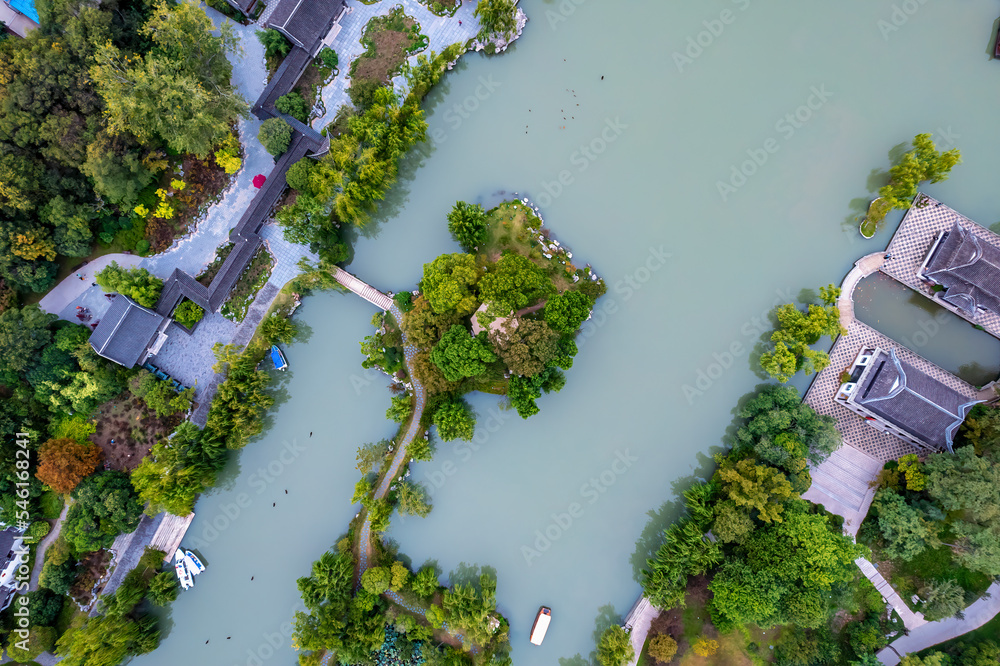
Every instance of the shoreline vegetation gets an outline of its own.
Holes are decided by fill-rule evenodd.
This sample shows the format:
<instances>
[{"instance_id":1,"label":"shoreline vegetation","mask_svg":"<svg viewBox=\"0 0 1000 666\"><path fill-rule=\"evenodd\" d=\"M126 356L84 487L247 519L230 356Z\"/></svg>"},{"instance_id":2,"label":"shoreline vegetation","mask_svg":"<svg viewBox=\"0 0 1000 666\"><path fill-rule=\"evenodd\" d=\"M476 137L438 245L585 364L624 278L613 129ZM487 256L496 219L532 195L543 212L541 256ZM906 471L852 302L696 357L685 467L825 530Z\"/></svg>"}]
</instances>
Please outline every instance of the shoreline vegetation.
<instances>
[{"instance_id":1,"label":"shoreline vegetation","mask_svg":"<svg viewBox=\"0 0 1000 666\"><path fill-rule=\"evenodd\" d=\"M109 555L106 553L116 535L134 530L143 512L187 515L238 450L264 431L272 374L259 368L272 344L294 342L297 327L289 319L302 297L316 289L340 289L332 272L352 251L338 234L341 224L365 225L395 180L399 161L426 132L420 102L466 49L464 44L418 57L415 65L403 67L409 91L401 99L387 86L370 87L324 131L331 140L331 155L314 163L309 159L288 171L289 193L277 215L288 237L312 245L321 258L315 266L302 262L302 273L283 287L245 348L216 344L214 369L223 376L209 407L206 428L200 430L185 418L192 414L191 389L182 390L144 370L127 370L98 357L87 343L89 329L57 320L28 305L23 291L44 291L53 283L62 256L86 256L93 238L82 231L93 219L71 217L72 211L41 211L0 263L0 347L5 362L0 376L5 453L16 431L27 431L27 445L34 451L25 492L18 498L16 472L2 474L0 509L14 515L23 508L30 516L45 508L45 520L36 521L28 533L37 540L49 531L54 512L52 497L72 502L56 541L46 551L38 590L24 599L32 604L31 640L19 642L10 609L0 616L2 643L24 662L55 649L66 665L109 666L156 648L160 634L146 602L164 606L177 598L177 582L172 569L161 571L164 553L149 551L114 593L101 594ZM237 48L237 39L230 29L215 33L203 10L191 4L146 3L145 13L107 13L113 40L100 28L88 43L85 31L54 67L79 70L76 58L97 62L87 84L95 88L60 93L89 104L80 115L101 119L109 136L119 131L133 142L87 145L108 174L99 176L94 166L94 194L131 219L179 220L177 203L204 190L199 176L190 174L187 183L170 173L141 191L149 178L165 168L163 156L210 158L229 176L240 169L243 153L230 128L248 111L228 82L232 67L225 56ZM431 648L431 637L460 653L464 640L481 661L481 654L506 654L507 621L496 611L496 575L488 570L452 574L451 587L440 586L435 572L426 568L412 573L388 557L380 542L354 606L365 607L378 591L394 595L392 609L386 601L377 653L395 655L397 648L421 651L405 637L428 636L421 663L442 663L448 652ZM144 90L155 72L171 68L181 76L201 78L209 99L186 99L174 119L185 118L186 126L169 125L159 107L169 90L147 92L127 105L127 91ZM163 282L142 270L109 266L97 279L105 289L126 293L152 306ZM62 28L93 17L73 14L73 0L59 0L27 41L8 40L0 45L0 60L32 40L51 45ZM436 422L443 434L471 437L470 416L458 402L446 409L438 405ZM393 484L390 499L406 512L424 516L431 508L418 486ZM160 420L150 434L134 429L123 437L114 420L137 412L155 414ZM114 248L120 234L140 235L150 225L102 224L100 240ZM260 267L247 273L245 292L230 308L242 310L267 274L263 251ZM38 206L24 190L4 189L3 214ZM170 52L148 52L147 34L169 30L175 42ZM194 327L204 313L184 301L174 313L183 325ZM412 409L406 400L395 400L388 416L404 422ZM168 243L136 243L140 255ZM29 85L16 71L3 85ZM337 67L334 52L323 54L324 67ZM71 75L51 85L55 87L86 79ZM429 444L413 446L414 455L430 455ZM96 602L97 616L88 617L82 608ZM163 58L186 58L183 67L168 64ZM108 144L115 152L105 155L95 147ZM222 247L211 278L229 248ZM98 447L93 438L116 434ZM347 591L354 590L353 564ZM34 560L34 545L29 548L29 568Z\"/></svg>"},{"instance_id":2,"label":"shoreline vegetation","mask_svg":"<svg viewBox=\"0 0 1000 666\"><path fill-rule=\"evenodd\" d=\"M879 190L879 196L871 201L866 214L858 229L865 239L872 239L879 227L889 212L897 209L904 210L913 205L921 182L937 183L947 179L952 168L961 162L959 149L954 148L943 153L936 148L930 134L917 134L912 141L912 149L902 155L890 169L888 176L889 182Z\"/></svg>"},{"instance_id":3,"label":"shoreline vegetation","mask_svg":"<svg viewBox=\"0 0 1000 666\"><path fill-rule=\"evenodd\" d=\"M393 310L373 317L374 333L361 341L365 368L380 368L394 383L387 418L402 424L395 438L359 446L356 465L361 474L352 501L363 507L338 545L314 564L312 576L298 580L308 612L296 614L294 641L307 652L300 656L302 666L316 665L330 652L342 664L367 663L391 653L398 664L510 664L507 620L496 611L496 575L476 567L449 576L452 588L441 586L433 563L416 568L409 559L377 537L388 529L392 513L425 517L432 509L425 486L408 480L410 462L432 460L435 441L472 440L477 416L462 396L476 390L503 395L523 419L537 413L540 394L560 390L577 349L573 340L606 286L590 267L578 268L571 263L572 253L553 238L527 200L512 200L486 211L480 206L457 201L447 219L451 235L466 252L442 255L426 265L418 291L397 293ZM350 591L356 580L362 589L351 598ZM336 589L329 585L332 570L336 570Z\"/></svg>"}]
</instances>

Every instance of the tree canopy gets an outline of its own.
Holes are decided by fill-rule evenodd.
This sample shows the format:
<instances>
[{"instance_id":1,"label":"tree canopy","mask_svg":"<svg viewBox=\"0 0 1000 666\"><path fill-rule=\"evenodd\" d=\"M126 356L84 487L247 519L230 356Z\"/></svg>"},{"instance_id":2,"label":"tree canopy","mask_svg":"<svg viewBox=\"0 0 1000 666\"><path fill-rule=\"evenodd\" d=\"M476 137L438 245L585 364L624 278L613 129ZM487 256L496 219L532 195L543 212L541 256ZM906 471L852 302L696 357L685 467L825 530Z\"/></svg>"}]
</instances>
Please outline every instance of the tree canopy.
<instances>
[{"instance_id":1,"label":"tree canopy","mask_svg":"<svg viewBox=\"0 0 1000 666\"><path fill-rule=\"evenodd\" d=\"M142 508L126 473L115 471L103 471L83 479L72 494L76 502L69 509L61 532L78 552L87 552L109 547L117 535L133 531L138 524L142 514Z\"/></svg>"},{"instance_id":2,"label":"tree canopy","mask_svg":"<svg viewBox=\"0 0 1000 666\"><path fill-rule=\"evenodd\" d=\"M472 255L458 253L441 255L429 263L424 265L423 276L420 286L422 293L436 314L455 313L459 315L466 315L474 311L479 305L480 301L476 298L475 289L480 277L480 272Z\"/></svg>"},{"instance_id":3,"label":"tree canopy","mask_svg":"<svg viewBox=\"0 0 1000 666\"><path fill-rule=\"evenodd\" d=\"M485 211L480 204L469 204L463 201L458 201L448 215L448 227L452 236L461 246L464 252L472 252L485 243L487 236L487 220Z\"/></svg>"},{"instance_id":4,"label":"tree canopy","mask_svg":"<svg viewBox=\"0 0 1000 666\"><path fill-rule=\"evenodd\" d=\"M504 316L528 306L550 293L553 289L552 283L542 270L528 258L512 252L505 252L498 262L487 270L479 282L480 298L490 304L491 314Z\"/></svg>"},{"instance_id":5,"label":"tree canopy","mask_svg":"<svg viewBox=\"0 0 1000 666\"><path fill-rule=\"evenodd\" d=\"M809 304L805 313L791 304L780 305L776 311L778 327L772 335L773 348L761 354L760 363L763 370L782 383L787 382L797 371L803 371L807 374L823 370L830 362L827 352L811 349L810 345L816 344L822 336L836 337L844 332L839 320L839 311L835 305L840 289L831 285L820 290L824 305Z\"/></svg>"},{"instance_id":6,"label":"tree canopy","mask_svg":"<svg viewBox=\"0 0 1000 666\"><path fill-rule=\"evenodd\" d=\"M485 340L485 333L475 338L463 326L455 324L445 334L431 352L431 360L442 372L449 381L459 381L464 378L478 376L485 372L489 364L496 361L496 357Z\"/></svg>"}]
</instances>

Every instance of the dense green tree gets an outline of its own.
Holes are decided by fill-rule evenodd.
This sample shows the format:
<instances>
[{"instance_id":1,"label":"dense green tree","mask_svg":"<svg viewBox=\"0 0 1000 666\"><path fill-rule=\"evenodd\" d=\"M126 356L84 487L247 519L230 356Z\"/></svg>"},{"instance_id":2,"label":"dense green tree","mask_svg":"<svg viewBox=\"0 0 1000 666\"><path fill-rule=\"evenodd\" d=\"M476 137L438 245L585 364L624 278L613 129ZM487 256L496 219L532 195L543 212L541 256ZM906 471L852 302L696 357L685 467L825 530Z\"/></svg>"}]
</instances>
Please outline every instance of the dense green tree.
<instances>
[{"instance_id":1,"label":"dense green tree","mask_svg":"<svg viewBox=\"0 0 1000 666\"><path fill-rule=\"evenodd\" d=\"M931 581L919 590L919 594L925 603L923 610L924 617L929 621L935 621L954 616L962 611L965 607L965 591L956 581L947 579L939 581Z\"/></svg>"},{"instance_id":2,"label":"dense green tree","mask_svg":"<svg viewBox=\"0 0 1000 666\"><path fill-rule=\"evenodd\" d=\"M391 397L391 404L386 413L386 418L399 423L403 423L411 416L413 409L413 402L409 395L405 394Z\"/></svg>"},{"instance_id":3,"label":"dense green tree","mask_svg":"<svg viewBox=\"0 0 1000 666\"><path fill-rule=\"evenodd\" d=\"M425 566L418 571L411 583L411 590L423 599L428 599L432 597L438 589L440 585L434 568L429 566Z\"/></svg>"},{"instance_id":4,"label":"dense green tree","mask_svg":"<svg viewBox=\"0 0 1000 666\"><path fill-rule=\"evenodd\" d=\"M490 313L499 316L505 316L524 308L547 296L554 288L551 282L542 270L528 258L512 252L505 252L499 261L488 269L479 282L480 299L490 304Z\"/></svg>"},{"instance_id":5,"label":"dense green tree","mask_svg":"<svg viewBox=\"0 0 1000 666\"><path fill-rule=\"evenodd\" d=\"M310 110L305 100L298 91L294 90L276 99L275 106L280 113L287 114L303 123L307 122L310 114Z\"/></svg>"},{"instance_id":6,"label":"dense green tree","mask_svg":"<svg viewBox=\"0 0 1000 666\"><path fill-rule=\"evenodd\" d=\"M941 153L933 142L930 134L917 134L912 141L913 149L903 154L899 161L890 168L890 183L880 189L879 193L885 205L877 210L884 210L879 218L872 221L877 222L891 209L904 209L910 206L918 192L920 184L927 181L934 183L946 180L951 169L962 161L958 148Z\"/></svg>"},{"instance_id":7,"label":"dense green tree","mask_svg":"<svg viewBox=\"0 0 1000 666\"><path fill-rule=\"evenodd\" d=\"M413 308L404 314L402 325L403 331L406 335L408 343L420 349L431 349L453 325L459 324L463 321L459 315L453 312L442 314L435 312L428 300L423 296L418 296L413 302Z\"/></svg>"},{"instance_id":8,"label":"dense green tree","mask_svg":"<svg viewBox=\"0 0 1000 666\"><path fill-rule=\"evenodd\" d=\"M561 347L559 333L553 330L543 321L524 319L507 321L489 335L490 341L496 353L513 374L527 377L534 376L541 372L566 349L568 344L576 344L569 341ZM572 366L571 356L566 367Z\"/></svg>"},{"instance_id":9,"label":"dense green tree","mask_svg":"<svg viewBox=\"0 0 1000 666\"><path fill-rule=\"evenodd\" d=\"M902 496L888 488L877 491L871 506L872 513L876 518L880 533L885 540L885 552L889 557L911 560L928 548L934 548L938 543L936 529L922 512L907 502Z\"/></svg>"},{"instance_id":10,"label":"dense green tree","mask_svg":"<svg viewBox=\"0 0 1000 666\"><path fill-rule=\"evenodd\" d=\"M371 594L380 595L389 589L391 580L391 573L388 567L369 567L363 574L361 578L362 587Z\"/></svg>"},{"instance_id":11,"label":"dense green tree","mask_svg":"<svg viewBox=\"0 0 1000 666\"><path fill-rule=\"evenodd\" d=\"M788 630L782 632L781 639L775 647L775 663L781 666L825 666L829 664L841 663L841 655L839 646L828 628L815 630L793 627Z\"/></svg>"},{"instance_id":12,"label":"dense green tree","mask_svg":"<svg viewBox=\"0 0 1000 666\"><path fill-rule=\"evenodd\" d=\"M438 434L443 441L451 441L457 439L471 441L475 433L476 417L475 413L465 400L458 398L454 398L442 403L435 411L432 418L432 423L438 428Z\"/></svg>"},{"instance_id":13,"label":"dense green tree","mask_svg":"<svg viewBox=\"0 0 1000 666\"><path fill-rule=\"evenodd\" d=\"M156 620L153 616L107 615L87 619L82 627L68 631L56 641L57 651L61 658L61 663L67 666L115 666L128 656L134 654L145 654L155 649L159 641L159 632L156 626Z\"/></svg>"},{"instance_id":14,"label":"dense green tree","mask_svg":"<svg viewBox=\"0 0 1000 666\"><path fill-rule=\"evenodd\" d=\"M239 38L230 24L224 23L216 27L200 6L189 3L179 3L172 6L160 0L142 31L157 47L140 57L127 54L111 43L102 44L96 51L90 73L96 88L105 102L109 130L117 134L128 132L147 142L157 136L178 152L195 154L204 159L229 132L231 123L248 114L248 106L231 84L232 67L226 56L239 49Z\"/></svg>"},{"instance_id":15,"label":"dense green tree","mask_svg":"<svg viewBox=\"0 0 1000 666\"><path fill-rule=\"evenodd\" d=\"M35 591L27 593L28 605L31 610L31 621L33 625L44 626L50 626L55 623L64 604L64 597L46 588L40 588Z\"/></svg>"},{"instance_id":16,"label":"dense green tree","mask_svg":"<svg viewBox=\"0 0 1000 666\"><path fill-rule=\"evenodd\" d=\"M286 173L286 180L289 186L297 190L302 194L313 194L313 189L310 181L310 177L315 166L316 162L312 159L308 157L304 157L291 165Z\"/></svg>"},{"instance_id":17,"label":"dense green tree","mask_svg":"<svg viewBox=\"0 0 1000 666\"><path fill-rule=\"evenodd\" d=\"M176 600L179 591L178 580L174 571L164 571L153 576L149 586L148 597L153 604L160 606L166 606Z\"/></svg>"},{"instance_id":18,"label":"dense green tree","mask_svg":"<svg viewBox=\"0 0 1000 666\"><path fill-rule=\"evenodd\" d=\"M1000 465L987 457L977 456L973 447L962 447L953 454L943 453L930 455L924 465L927 475L927 491L947 512L960 511L971 521L980 522L1000 521Z\"/></svg>"},{"instance_id":19,"label":"dense green tree","mask_svg":"<svg viewBox=\"0 0 1000 666\"><path fill-rule=\"evenodd\" d=\"M284 153L288 148L290 144L292 136L292 127L282 118L278 117L265 120L261 125L258 134L258 139L263 147L272 155L276 157Z\"/></svg>"},{"instance_id":20,"label":"dense green tree","mask_svg":"<svg viewBox=\"0 0 1000 666\"><path fill-rule=\"evenodd\" d=\"M570 334L575 333L589 316L594 302L581 292L573 290L558 294L549 298L543 311L545 320L552 329L563 334Z\"/></svg>"},{"instance_id":21,"label":"dense green tree","mask_svg":"<svg viewBox=\"0 0 1000 666\"><path fill-rule=\"evenodd\" d=\"M397 491L398 510L401 515L414 515L420 517L426 517L430 512L432 508L426 489L422 484L405 481L400 481Z\"/></svg>"},{"instance_id":22,"label":"dense green tree","mask_svg":"<svg viewBox=\"0 0 1000 666\"><path fill-rule=\"evenodd\" d=\"M460 244L464 252L471 253L484 244L487 238L487 221L486 212L480 204L469 204L463 201L457 201L447 217L449 230L454 240Z\"/></svg>"},{"instance_id":23,"label":"dense green tree","mask_svg":"<svg viewBox=\"0 0 1000 666\"><path fill-rule=\"evenodd\" d=\"M272 28L264 30L259 30L255 32L258 39L265 48L265 54L267 58L282 57L288 54L292 48L292 44L278 31Z\"/></svg>"},{"instance_id":24,"label":"dense green tree","mask_svg":"<svg viewBox=\"0 0 1000 666\"><path fill-rule=\"evenodd\" d=\"M264 415L275 399L265 391L271 379L267 373L256 370L259 358L249 351L239 353L232 349L218 345L213 349L219 361L212 369L225 374L225 380L219 384L207 418L206 428L211 436L231 449L240 449L253 437L262 432Z\"/></svg>"},{"instance_id":25,"label":"dense green tree","mask_svg":"<svg viewBox=\"0 0 1000 666\"><path fill-rule=\"evenodd\" d=\"M841 437L832 417L818 414L802 400L797 390L793 387L769 385L743 407L737 415L747 422L737 430L736 438L740 446L752 451L757 458L764 462L793 472L796 460L805 458L814 464L819 464L841 444Z\"/></svg>"},{"instance_id":26,"label":"dense green tree","mask_svg":"<svg viewBox=\"0 0 1000 666\"><path fill-rule=\"evenodd\" d=\"M151 274L147 269L135 267L129 268L123 268L113 261L95 275L95 281L106 292L116 292L127 296L140 305L149 308L154 307L159 297L163 287L163 281Z\"/></svg>"},{"instance_id":27,"label":"dense green tree","mask_svg":"<svg viewBox=\"0 0 1000 666\"><path fill-rule=\"evenodd\" d=\"M224 468L229 453L224 445L199 429L189 421L185 421L176 428L170 440L156 443L149 456L145 457L131 475L131 481L142 502L148 504L147 511L153 514L166 511L179 516L191 514L198 494L214 486L219 472Z\"/></svg>"},{"instance_id":28,"label":"dense green tree","mask_svg":"<svg viewBox=\"0 0 1000 666\"><path fill-rule=\"evenodd\" d=\"M410 96L419 101L423 99L436 84L440 81L444 74L462 54L466 48L464 43L458 42L448 46L440 53L432 51L428 54L421 54L417 56L416 65L412 67L407 61L403 66L403 72L410 89Z\"/></svg>"},{"instance_id":29,"label":"dense green tree","mask_svg":"<svg viewBox=\"0 0 1000 666\"><path fill-rule=\"evenodd\" d=\"M664 531L664 542L657 551L655 558L648 560L642 578L644 593L655 606L666 610L683 604L689 575L702 575L718 565L722 558L721 546L705 537L706 526L702 521L688 517L674 523Z\"/></svg>"},{"instance_id":30,"label":"dense green tree","mask_svg":"<svg viewBox=\"0 0 1000 666\"><path fill-rule=\"evenodd\" d=\"M630 632L619 625L614 625L603 631L597 647L597 659L601 666L624 666L634 658L635 652L631 642Z\"/></svg>"},{"instance_id":31,"label":"dense green tree","mask_svg":"<svg viewBox=\"0 0 1000 666\"><path fill-rule=\"evenodd\" d=\"M772 335L773 348L763 353L760 360L761 367L771 376L783 383L800 370L808 374L821 371L829 364L829 355L825 352L811 349L810 345L817 343L824 336L836 337L844 332L839 319L839 311L835 305L840 289L831 285L821 289L823 305L810 304L805 314L792 304L781 305L775 310L779 326Z\"/></svg>"},{"instance_id":32,"label":"dense green tree","mask_svg":"<svg viewBox=\"0 0 1000 666\"><path fill-rule=\"evenodd\" d=\"M21 637L15 633L10 634L7 650L8 656L17 662L30 662L43 653L49 650L54 646L57 636L56 631L53 627L39 625L30 627L27 639L22 643Z\"/></svg>"},{"instance_id":33,"label":"dense green tree","mask_svg":"<svg viewBox=\"0 0 1000 666\"><path fill-rule=\"evenodd\" d=\"M487 369L488 364L495 362L496 358L485 339L485 333L475 338L462 325L454 325L442 338L431 352L431 360L442 372L449 381L458 381L467 377L473 377L483 374Z\"/></svg>"},{"instance_id":34,"label":"dense green tree","mask_svg":"<svg viewBox=\"0 0 1000 666\"><path fill-rule=\"evenodd\" d=\"M70 507L61 532L77 552L87 552L109 547L118 534L130 532L136 528L143 511L127 474L116 471L103 471L84 479L72 494L76 502Z\"/></svg>"},{"instance_id":35,"label":"dense green tree","mask_svg":"<svg viewBox=\"0 0 1000 666\"><path fill-rule=\"evenodd\" d=\"M140 191L154 180L155 174L154 170L144 162L139 152L122 137L102 131L88 147L86 160L80 167L81 171L92 179L95 191L111 203L118 204L125 210L131 210L138 204Z\"/></svg>"},{"instance_id":36,"label":"dense green tree","mask_svg":"<svg viewBox=\"0 0 1000 666\"><path fill-rule=\"evenodd\" d=\"M558 368L550 367L531 377L512 376L509 381L508 388L508 397L512 406L522 418L526 419L533 415L538 413L539 409L535 401L541 397L542 393L557 392L561 390L565 384L565 376Z\"/></svg>"},{"instance_id":37,"label":"dense green tree","mask_svg":"<svg viewBox=\"0 0 1000 666\"><path fill-rule=\"evenodd\" d=\"M718 470L717 474L722 483L722 492L738 506L755 510L757 518L766 523L782 520L782 513L786 502L797 497L785 475L775 468L757 464L751 459L745 459L735 463L727 462Z\"/></svg>"},{"instance_id":38,"label":"dense green tree","mask_svg":"<svg viewBox=\"0 0 1000 666\"><path fill-rule=\"evenodd\" d=\"M472 312L480 305L475 295L475 287L480 278L480 272L472 255L455 253L441 255L430 263L424 265L423 276L420 286L421 291L435 313L439 314L456 313L460 315L466 315Z\"/></svg>"},{"instance_id":39,"label":"dense green tree","mask_svg":"<svg viewBox=\"0 0 1000 666\"><path fill-rule=\"evenodd\" d=\"M358 448L357 457L357 468L362 474L366 475L372 472L376 466L380 464L385 458L389 451L392 441L385 439L375 443L368 443Z\"/></svg>"},{"instance_id":40,"label":"dense green tree","mask_svg":"<svg viewBox=\"0 0 1000 666\"><path fill-rule=\"evenodd\" d=\"M513 0L479 0L473 14L479 19L481 28L479 39L489 39L495 36L509 39L516 32L516 7Z\"/></svg>"},{"instance_id":41,"label":"dense green tree","mask_svg":"<svg viewBox=\"0 0 1000 666\"><path fill-rule=\"evenodd\" d=\"M202 319L205 313L204 309L192 301L185 299L176 307L172 315L175 320L181 325L191 329Z\"/></svg>"},{"instance_id":42,"label":"dense green tree","mask_svg":"<svg viewBox=\"0 0 1000 666\"><path fill-rule=\"evenodd\" d=\"M56 316L44 312L36 305L29 305L21 309L10 308L0 313L0 364L5 371L20 373L28 371L36 364L41 351L52 339L51 324L56 320Z\"/></svg>"},{"instance_id":43,"label":"dense green tree","mask_svg":"<svg viewBox=\"0 0 1000 666\"><path fill-rule=\"evenodd\" d=\"M997 454L1000 454L1000 409L977 404L969 413L959 430L955 440L955 448L961 448L962 445L969 444L975 448L976 453L982 456L988 453L993 454L993 459L997 459Z\"/></svg>"},{"instance_id":44,"label":"dense green tree","mask_svg":"<svg viewBox=\"0 0 1000 666\"><path fill-rule=\"evenodd\" d=\"M782 598L788 591L786 586L768 569L758 570L750 566L745 560L733 559L724 562L714 577L709 587L713 594L710 609L713 624L722 631L728 631L751 623L766 629L782 622L784 618L782 611Z\"/></svg>"}]
</instances>

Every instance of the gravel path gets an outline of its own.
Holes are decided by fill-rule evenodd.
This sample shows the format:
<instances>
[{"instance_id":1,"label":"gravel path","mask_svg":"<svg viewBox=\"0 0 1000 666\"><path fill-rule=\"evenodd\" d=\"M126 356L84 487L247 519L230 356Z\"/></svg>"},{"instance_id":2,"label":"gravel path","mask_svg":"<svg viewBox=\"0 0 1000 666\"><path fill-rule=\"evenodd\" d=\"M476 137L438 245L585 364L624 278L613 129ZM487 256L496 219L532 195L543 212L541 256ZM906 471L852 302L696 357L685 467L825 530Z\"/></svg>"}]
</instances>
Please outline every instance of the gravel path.
<instances>
[{"instance_id":1,"label":"gravel path","mask_svg":"<svg viewBox=\"0 0 1000 666\"><path fill-rule=\"evenodd\" d=\"M35 562L31 574L29 586L29 591L34 591L38 589L38 582L41 571L43 567L45 553L49 547L59 535L62 524L65 519L71 503L65 502L62 510L49 534L37 545L35 556Z\"/></svg>"}]
</instances>

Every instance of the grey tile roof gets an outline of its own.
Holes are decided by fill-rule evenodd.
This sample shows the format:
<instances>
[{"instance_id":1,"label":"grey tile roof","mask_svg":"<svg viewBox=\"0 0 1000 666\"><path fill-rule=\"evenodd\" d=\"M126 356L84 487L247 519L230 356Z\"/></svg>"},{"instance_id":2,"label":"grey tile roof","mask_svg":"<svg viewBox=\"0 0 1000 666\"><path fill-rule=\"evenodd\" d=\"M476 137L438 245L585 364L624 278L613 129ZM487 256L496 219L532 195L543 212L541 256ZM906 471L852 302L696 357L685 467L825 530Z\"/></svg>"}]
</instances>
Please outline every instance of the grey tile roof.
<instances>
[{"instance_id":1,"label":"grey tile roof","mask_svg":"<svg viewBox=\"0 0 1000 666\"><path fill-rule=\"evenodd\" d=\"M944 233L942 238L929 260L922 276L944 287L945 291L936 295L971 316L975 315L977 306L1000 314L1000 248L972 233L956 221L951 230Z\"/></svg>"},{"instance_id":2,"label":"grey tile roof","mask_svg":"<svg viewBox=\"0 0 1000 666\"><path fill-rule=\"evenodd\" d=\"M347 5L343 0L281 0L268 20L268 26L279 30L295 44L309 51L310 55L314 55L318 49L320 41L324 38L332 27L334 22L342 13Z\"/></svg>"},{"instance_id":3,"label":"grey tile roof","mask_svg":"<svg viewBox=\"0 0 1000 666\"><path fill-rule=\"evenodd\" d=\"M90 343L97 353L128 368L134 367L150 344L164 320L163 316L137 304L126 296L118 295L90 337Z\"/></svg>"},{"instance_id":4,"label":"grey tile roof","mask_svg":"<svg viewBox=\"0 0 1000 666\"><path fill-rule=\"evenodd\" d=\"M16 540L21 538L21 534L12 528L8 528L0 533L0 570L4 567L8 561L8 556Z\"/></svg>"},{"instance_id":5,"label":"grey tile roof","mask_svg":"<svg viewBox=\"0 0 1000 666\"><path fill-rule=\"evenodd\" d=\"M881 350L869 363L869 370L862 379L851 400L924 442L942 448L951 449L955 433L976 401L972 400L899 358L894 349L887 353Z\"/></svg>"}]
</instances>

